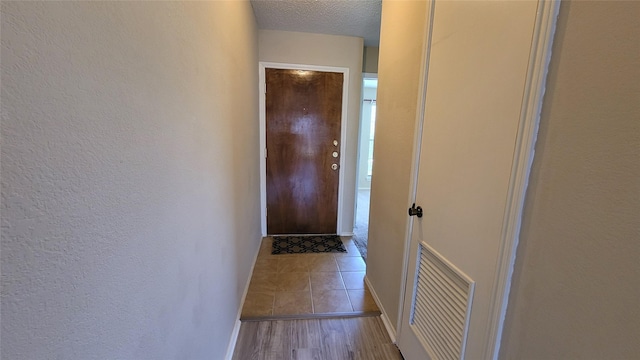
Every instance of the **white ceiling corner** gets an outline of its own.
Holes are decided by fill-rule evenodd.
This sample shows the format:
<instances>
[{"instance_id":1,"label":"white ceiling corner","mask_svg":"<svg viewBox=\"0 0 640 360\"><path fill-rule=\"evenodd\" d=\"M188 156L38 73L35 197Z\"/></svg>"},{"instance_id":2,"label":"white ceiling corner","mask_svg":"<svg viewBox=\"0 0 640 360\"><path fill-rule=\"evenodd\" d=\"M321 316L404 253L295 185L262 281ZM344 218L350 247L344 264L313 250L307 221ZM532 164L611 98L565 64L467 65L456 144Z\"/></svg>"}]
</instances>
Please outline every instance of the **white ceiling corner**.
<instances>
[{"instance_id":1,"label":"white ceiling corner","mask_svg":"<svg viewBox=\"0 0 640 360\"><path fill-rule=\"evenodd\" d=\"M377 47L379 43L380 31L381 0L251 0L251 2L259 29L290 31L361 37L364 39L364 45Z\"/></svg>"}]
</instances>

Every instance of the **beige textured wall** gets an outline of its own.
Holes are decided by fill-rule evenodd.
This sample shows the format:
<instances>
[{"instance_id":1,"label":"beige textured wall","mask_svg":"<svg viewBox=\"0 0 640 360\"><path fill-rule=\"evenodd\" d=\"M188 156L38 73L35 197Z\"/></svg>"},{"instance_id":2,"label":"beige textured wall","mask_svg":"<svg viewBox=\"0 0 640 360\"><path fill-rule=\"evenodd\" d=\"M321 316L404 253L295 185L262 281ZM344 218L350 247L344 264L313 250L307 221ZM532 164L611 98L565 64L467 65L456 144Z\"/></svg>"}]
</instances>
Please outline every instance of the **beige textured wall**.
<instances>
[{"instance_id":1,"label":"beige textured wall","mask_svg":"<svg viewBox=\"0 0 640 360\"><path fill-rule=\"evenodd\" d=\"M396 326L398 316L400 287L401 283L408 201L410 188L411 163L416 116L426 18L426 2L420 1L403 2L383 1L378 79L376 131L370 209L367 267L367 276L380 300L392 326Z\"/></svg>"},{"instance_id":2,"label":"beige textured wall","mask_svg":"<svg viewBox=\"0 0 640 360\"><path fill-rule=\"evenodd\" d=\"M619 2L565 1L561 6L536 149L536 153L525 206L524 218L501 350L501 359L637 359L640 352L640 262L640 41L640 2Z\"/></svg>"},{"instance_id":3,"label":"beige textured wall","mask_svg":"<svg viewBox=\"0 0 640 360\"><path fill-rule=\"evenodd\" d=\"M358 135L361 105L363 43L363 39L355 37L268 30L259 30L259 61L309 65L343 67L349 68L349 87L346 138L346 154L342 154L345 162L344 178L340 179L344 188L343 206L341 210L342 222L342 234L352 233L354 222Z\"/></svg>"},{"instance_id":4,"label":"beige textured wall","mask_svg":"<svg viewBox=\"0 0 640 360\"><path fill-rule=\"evenodd\" d=\"M363 54L363 67L362 71L366 73L378 73L378 67L379 47L365 47Z\"/></svg>"},{"instance_id":5,"label":"beige textured wall","mask_svg":"<svg viewBox=\"0 0 640 360\"><path fill-rule=\"evenodd\" d=\"M224 358L260 237L259 206L259 174L257 30L249 2L2 2L1 75L2 130L1 141L2 241L1 245L2 317L1 359L220 359Z\"/></svg>"}]
</instances>

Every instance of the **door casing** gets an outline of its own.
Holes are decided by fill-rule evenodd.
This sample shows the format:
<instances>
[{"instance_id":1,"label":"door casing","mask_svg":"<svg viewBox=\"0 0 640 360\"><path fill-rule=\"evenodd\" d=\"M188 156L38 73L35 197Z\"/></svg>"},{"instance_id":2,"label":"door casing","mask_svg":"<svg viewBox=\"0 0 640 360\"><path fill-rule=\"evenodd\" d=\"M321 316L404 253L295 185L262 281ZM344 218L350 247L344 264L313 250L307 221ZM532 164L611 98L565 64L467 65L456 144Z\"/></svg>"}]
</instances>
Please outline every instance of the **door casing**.
<instances>
[{"instance_id":1,"label":"door casing","mask_svg":"<svg viewBox=\"0 0 640 360\"><path fill-rule=\"evenodd\" d=\"M344 200L345 158L347 133L348 111L349 68L299 64L267 62L259 62L259 108L260 154L260 182L261 204L261 232L263 237L267 235L266 208L267 201L266 196L266 122L265 72L265 68L287 69L331 72L342 73L344 81L343 83L341 121L340 147L339 168L338 201L337 227L336 231L338 235L344 235L343 223L342 218Z\"/></svg>"}]
</instances>

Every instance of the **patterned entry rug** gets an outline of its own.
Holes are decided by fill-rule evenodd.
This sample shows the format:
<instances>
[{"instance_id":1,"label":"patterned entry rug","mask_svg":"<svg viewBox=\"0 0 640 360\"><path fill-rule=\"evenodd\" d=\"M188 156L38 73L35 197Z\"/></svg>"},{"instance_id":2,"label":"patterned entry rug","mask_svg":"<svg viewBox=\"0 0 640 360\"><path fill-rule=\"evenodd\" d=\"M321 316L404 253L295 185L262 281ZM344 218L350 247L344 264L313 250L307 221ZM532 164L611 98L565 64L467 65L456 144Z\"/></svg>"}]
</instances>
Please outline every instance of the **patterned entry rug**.
<instances>
[{"instance_id":1,"label":"patterned entry rug","mask_svg":"<svg viewBox=\"0 0 640 360\"><path fill-rule=\"evenodd\" d=\"M342 252L347 252L339 236L335 235L323 235L319 236L274 236L272 246L272 254L285 254L308 253Z\"/></svg>"}]
</instances>

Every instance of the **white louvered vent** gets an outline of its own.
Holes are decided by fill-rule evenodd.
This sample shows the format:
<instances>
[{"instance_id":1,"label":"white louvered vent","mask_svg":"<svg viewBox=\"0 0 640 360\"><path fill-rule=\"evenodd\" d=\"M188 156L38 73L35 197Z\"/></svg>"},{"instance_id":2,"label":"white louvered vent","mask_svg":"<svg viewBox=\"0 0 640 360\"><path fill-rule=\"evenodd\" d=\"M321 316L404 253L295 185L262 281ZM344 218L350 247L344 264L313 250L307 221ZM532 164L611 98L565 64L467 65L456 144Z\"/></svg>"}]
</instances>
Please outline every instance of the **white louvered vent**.
<instances>
[{"instance_id":1,"label":"white louvered vent","mask_svg":"<svg viewBox=\"0 0 640 360\"><path fill-rule=\"evenodd\" d=\"M463 359L474 287L475 283L443 257L422 241L419 247L418 263L411 318L411 326L418 339L434 359L442 360L449 359L453 360Z\"/></svg>"}]
</instances>

